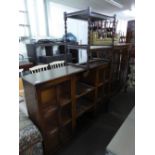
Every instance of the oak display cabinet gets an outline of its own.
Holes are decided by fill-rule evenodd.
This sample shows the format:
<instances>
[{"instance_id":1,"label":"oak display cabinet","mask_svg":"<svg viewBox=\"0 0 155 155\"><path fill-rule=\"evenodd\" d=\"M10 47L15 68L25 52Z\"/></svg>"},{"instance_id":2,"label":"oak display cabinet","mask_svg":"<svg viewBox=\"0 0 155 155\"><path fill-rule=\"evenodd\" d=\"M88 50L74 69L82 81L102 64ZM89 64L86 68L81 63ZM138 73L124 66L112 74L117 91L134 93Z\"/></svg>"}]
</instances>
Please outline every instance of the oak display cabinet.
<instances>
[{"instance_id":1,"label":"oak display cabinet","mask_svg":"<svg viewBox=\"0 0 155 155\"><path fill-rule=\"evenodd\" d=\"M76 132L77 124L78 119L88 112L95 112L97 108L99 108L98 100L100 97L100 103L103 103L104 100L103 95L100 89L102 88L104 90L105 83L110 79L109 77L105 78L106 73L109 69L109 63L101 62L96 65L92 64L92 65L89 71L79 67L75 67L70 65L62 67L57 69L49 70L31 75L27 75L23 77L23 81L25 93L25 97L29 115L30 119L35 123L41 132L43 137L43 141L44 151L45 155L54 152L73 136L73 133Z\"/></svg>"}]
</instances>

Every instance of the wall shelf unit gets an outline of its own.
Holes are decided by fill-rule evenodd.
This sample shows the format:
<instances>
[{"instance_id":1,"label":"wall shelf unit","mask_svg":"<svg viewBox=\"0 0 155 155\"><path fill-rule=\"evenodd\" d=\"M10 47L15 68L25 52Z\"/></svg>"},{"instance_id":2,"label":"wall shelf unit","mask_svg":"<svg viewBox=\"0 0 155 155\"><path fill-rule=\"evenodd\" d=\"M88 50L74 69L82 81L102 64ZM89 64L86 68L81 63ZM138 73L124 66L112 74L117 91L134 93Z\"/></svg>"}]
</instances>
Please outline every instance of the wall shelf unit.
<instances>
[{"instance_id":1,"label":"wall shelf unit","mask_svg":"<svg viewBox=\"0 0 155 155\"><path fill-rule=\"evenodd\" d=\"M89 64L91 60L93 60L91 49L114 48L113 47L115 40L116 22L116 16L108 16L103 14L97 13L92 11L90 7L88 9L80 11L69 13L64 13L65 31L65 41L67 38L67 19L70 18L79 20L83 20L87 22L88 22L88 44L83 45L71 45L71 44L66 42L66 48L65 53L67 54L69 49L85 49L87 52L87 61L86 66L82 66L87 68L89 68ZM108 37L110 40L107 40ZM98 37L96 35L97 33ZM108 41L106 43L106 40ZM78 65L80 64L75 64ZM109 34L111 35L108 35ZM67 60L66 61L67 63Z\"/></svg>"},{"instance_id":2,"label":"wall shelf unit","mask_svg":"<svg viewBox=\"0 0 155 155\"><path fill-rule=\"evenodd\" d=\"M109 73L111 78L109 80L105 80L105 83L111 83L111 88L109 88L112 92L116 90L120 90L120 88L122 88L126 81L127 77L128 64L129 58L129 53L131 44L127 43L119 43L119 39L116 33L116 29L118 21L116 21L116 15L112 16L109 16L95 12L92 11L90 7L88 7L88 9L80 11L69 13L64 13L65 36L65 52L66 56L68 54L70 50L76 49L77 51L82 50L86 50L81 52L87 52L86 57L86 62L84 63L75 63L71 65L81 67L88 70L94 66L99 64L100 63L106 62L110 63L110 68ZM86 44L71 44L68 42L66 42L67 32L68 27L67 25L67 21L69 18L86 21L88 24L88 32L87 37L88 35L88 43ZM66 61L67 64L71 64ZM102 86L102 83L98 84ZM118 83L117 87L116 83Z\"/></svg>"}]
</instances>

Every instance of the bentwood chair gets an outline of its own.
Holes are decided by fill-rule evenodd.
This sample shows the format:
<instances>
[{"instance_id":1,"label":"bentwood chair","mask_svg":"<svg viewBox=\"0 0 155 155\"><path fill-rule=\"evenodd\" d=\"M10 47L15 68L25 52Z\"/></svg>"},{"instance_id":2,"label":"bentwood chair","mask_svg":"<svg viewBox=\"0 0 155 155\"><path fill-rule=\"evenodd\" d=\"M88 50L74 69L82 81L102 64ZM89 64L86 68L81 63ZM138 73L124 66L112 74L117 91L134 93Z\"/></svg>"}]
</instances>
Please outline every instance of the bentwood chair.
<instances>
[{"instance_id":1,"label":"bentwood chair","mask_svg":"<svg viewBox=\"0 0 155 155\"><path fill-rule=\"evenodd\" d=\"M48 64L42 64L44 65L39 65L29 68L29 69L32 75L33 74L37 73L48 70Z\"/></svg>"},{"instance_id":2,"label":"bentwood chair","mask_svg":"<svg viewBox=\"0 0 155 155\"><path fill-rule=\"evenodd\" d=\"M65 66L65 61L63 60L59 61L56 61L52 62L49 64L51 69L58 68Z\"/></svg>"},{"instance_id":3,"label":"bentwood chair","mask_svg":"<svg viewBox=\"0 0 155 155\"><path fill-rule=\"evenodd\" d=\"M21 77L23 76L23 69L19 69L19 76L20 74L19 79L19 96L23 97L24 95L24 93L23 82Z\"/></svg>"}]
</instances>

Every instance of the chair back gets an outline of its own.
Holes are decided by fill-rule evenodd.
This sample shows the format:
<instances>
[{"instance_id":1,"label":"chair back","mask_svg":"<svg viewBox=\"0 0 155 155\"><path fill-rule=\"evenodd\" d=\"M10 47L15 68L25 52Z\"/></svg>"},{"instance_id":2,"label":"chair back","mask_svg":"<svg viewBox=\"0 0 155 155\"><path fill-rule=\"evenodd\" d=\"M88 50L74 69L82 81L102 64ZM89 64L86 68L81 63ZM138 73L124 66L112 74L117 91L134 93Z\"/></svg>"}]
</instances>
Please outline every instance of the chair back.
<instances>
[{"instance_id":1,"label":"chair back","mask_svg":"<svg viewBox=\"0 0 155 155\"><path fill-rule=\"evenodd\" d=\"M19 96L23 97L24 95L24 91L22 78L21 78L23 75L23 69L19 69Z\"/></svg>"},{"instance_id":2,"label":"chair back","mask_svg":"<svg viewBox=\"0 0 155 155\"><path fill-rule=\"evenodd\" d=\"M49 64L51 69L58 68L65 66L65 61L63 60L61 61L56 61L52 62Z\"/></svg>"},{"instance_id":3,"label":"chair back","mask_svg":"<svg viewBox=\"0 0 155 155\"><path fill-rule=\"evenodd\" d=\"M33 74L44 71L48 70L48 65L46 64L42 65L39 65L29 68L30 72Z\"/></svg>"}]
</instances>

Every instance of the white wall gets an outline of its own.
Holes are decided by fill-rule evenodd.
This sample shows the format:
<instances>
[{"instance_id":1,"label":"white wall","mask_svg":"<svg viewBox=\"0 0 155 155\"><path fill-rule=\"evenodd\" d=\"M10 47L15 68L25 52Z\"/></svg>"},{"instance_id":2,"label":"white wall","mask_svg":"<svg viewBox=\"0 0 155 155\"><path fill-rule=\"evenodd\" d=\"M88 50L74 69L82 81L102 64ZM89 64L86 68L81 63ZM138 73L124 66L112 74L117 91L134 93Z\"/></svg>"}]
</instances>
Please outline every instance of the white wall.
<instances>
[{"instance_id":1,"label":"white wall","mask_svg":"<svg viewBox=\"0 0 155 155\"><path fill-rule=\"evenodd\" d=\"M32 37L41 37L46 36L45 16L44 5L44 0L27 0L28 4L29 18L31 27Z\"/></svg>"},{"instance_id":2,"label":"white wall","mask_svg":"<svg viewBox=\"0 0 155 155\"><path fill-rule=\"evenodd\" d=\"M129 20L134 20L135 18L135 11L134 6L131 10L127 10L121 11L116 13L117 19L119 20L117 28L117 32L121 32L120 31L124 33L124 35L126 35L127 29L127 25Z\"/></svg>"},{"instance_id":3,"label":"white wall","mask_svg":"<svg viewBox=\"0 0 155 155\"><path fill-rule=\"evenodd\" d=\"M64 34L65 33L64 28L64 12L70 13L71 12L77 11L77 9L73 8L63 5L52 2L49 2L49 21L49 28L50 36L58 38L61 38ZM88 34L87 27L87 22L79 20L69 19L67 21L67 31L72 33L76 36L78 41L80 41L81 40L83 44L86 44L87 42L87 32Z\"/></svg>"},{"instance_id":4,"label":"white wall","mask_svg":"<svg viewBox=\"0 0 155 155\"><path fill-rule=\"evenodd\" d=\"M63 5L52 2L49 2L48 10L49 12L49 18L48 16L49 22L49 30L50 36L54 37L55 38L60 38L65 34L64 25L64 12L70 13L71 12L77 11L77 9L73 8ZM82 43L83 44L87 44L88 42L88 23L85 21L78 20L72 19L67 19L67 32L71 32L72 34L76 36L78 42ZM85 62L86 60L86 51L79 50L79 61L81 62Z\"/></svg>"},{"instance_id":5,"label":"white wall","mask_svg":"<svg viewBox=\"0 0 155 155\"><path fill-rule=\"evenodd\" d=\"M126 37L127 28L127 24L128 20L120 19L118 19L117 30L116 31L119 35L121 32L121 35L125 35Z\"/></svg>"},{"instance_id":6,"label":"white wall","mask_svg":"<svg viewBox=\"0 0 155 155\"><path fill-rule=\"evenodd\" d=\"M29 15L29 19L31 31L31 37L34 38L38 39L46 36L46 26L45 19L44 4L44 0L27 0L28 11ZM19 53L24 55L24 57L27 57L27 52L26 47L24 42L20 42L19 45Z\"/></svg>"},{"instance_id":7,"label":"white wall","mask_svg":"<svg viewBox=\"0 0 155 155\"><path fill-rule=\"evenodd\" d=\"M25 57L23 58L27 58L27 52L26 47L24 43L20 42L19 44L19 48L18 51L19 49L19 54L21 54Z\"/></svg>"}]
</instances>

